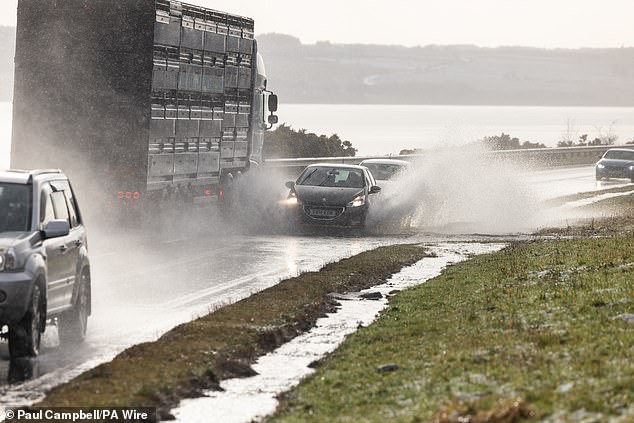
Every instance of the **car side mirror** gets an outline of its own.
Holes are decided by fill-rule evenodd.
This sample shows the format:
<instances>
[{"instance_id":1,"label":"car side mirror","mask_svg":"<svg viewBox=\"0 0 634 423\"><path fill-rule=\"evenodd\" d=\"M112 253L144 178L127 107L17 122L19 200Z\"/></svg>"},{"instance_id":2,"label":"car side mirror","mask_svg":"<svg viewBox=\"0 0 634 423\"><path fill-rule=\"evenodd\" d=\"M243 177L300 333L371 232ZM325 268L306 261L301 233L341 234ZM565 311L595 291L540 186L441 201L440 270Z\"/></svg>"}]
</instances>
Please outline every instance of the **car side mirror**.
<instances>
[{"instance_id":1,"label":"car side mirror","mask_svg":"<svg viewBox=\"0 0 634 423\"><path fill-rule=\"evenodd\" d=\"M60 237L68 235L70 230L70 226L68 220L62 219L57 219L55 220L51 220L43 230L45 239L54 238Z\"/></svg>"},{"instance_id":2,"label":"car side mirror","mask_svg":"<svg viewBox=\"0 0 634 423\"><path fill-rule=\"evenodd\" d=\"M380 192L381 191L381 187L377 186L372 186L370 189L369 193L371 194L375 194Z\"/></svg>"},{"instance_id":3,"label":"car side mirror","mask_svg":"<svg viewBox=\"0 0 634 423\"><path fill-rule=\"evenodd\" d=\"M289 189L294 189L295 185L295 182L293 181L289 181L285 183L285 186Z\"/></svg>"},{"instance_id":4,"label":"car side mirror","mask_svg":"<svg viewBox=\"0 0 634 423\"><path fill-rule=\"evenodd\" d=\"M270 94L268 98L268 108L270 112L276 112L278 109L278 99L277 95L273 94Z\"/></svg>"}]
</instances>

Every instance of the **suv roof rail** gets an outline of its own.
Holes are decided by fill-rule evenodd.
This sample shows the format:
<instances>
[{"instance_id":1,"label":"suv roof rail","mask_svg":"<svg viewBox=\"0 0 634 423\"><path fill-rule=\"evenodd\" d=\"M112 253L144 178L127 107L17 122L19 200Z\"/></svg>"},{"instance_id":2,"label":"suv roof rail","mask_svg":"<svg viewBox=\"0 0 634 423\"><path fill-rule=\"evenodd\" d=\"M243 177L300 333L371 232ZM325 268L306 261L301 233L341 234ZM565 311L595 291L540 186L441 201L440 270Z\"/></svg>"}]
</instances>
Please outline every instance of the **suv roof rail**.
<instances>
[{"instance_id":1,"label":"suv roof rail","mask_svg":"<svg viewBox=\"0 0 634 423\"><path fill-rule=\"evenodd\" d=\"M32 183L33 177L38 176L44 174L60 174L63 172L59 169L39 169L35 170L29 171L29 174L28 183Z\"/></svg>"}]
</instances>

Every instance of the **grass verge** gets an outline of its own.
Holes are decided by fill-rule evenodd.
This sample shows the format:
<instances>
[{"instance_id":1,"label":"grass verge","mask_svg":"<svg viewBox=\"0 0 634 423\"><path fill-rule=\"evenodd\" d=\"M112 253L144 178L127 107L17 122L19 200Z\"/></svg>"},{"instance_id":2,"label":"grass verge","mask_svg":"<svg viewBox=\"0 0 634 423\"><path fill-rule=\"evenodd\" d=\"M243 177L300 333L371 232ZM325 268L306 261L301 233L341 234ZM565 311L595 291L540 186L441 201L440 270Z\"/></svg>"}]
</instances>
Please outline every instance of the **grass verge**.
<instances>
[{"instance_id":1,"label":"grass verge","mask_svg":"<svg viewBox=\"0 0 634 423\"><path fill-rule=\"evenodd\" d=\"M154 342L136 345L119 354L113 361L101 365L87 372L70 382L52 389L44 400L34 406L41 407L94 407L133 406L158 407L161 418L169 417L169 409L181 399L199 395L201 390L218 388L219 379L252 374L250 364L259 356L273 349L314 325L315 320L334 306L327 293L360 290L383 282L392 274L424 257L423 247L411 245L399 245L379 248L326 266L320 271L307 273L281 282L274 286L192 322L178 326Z\"/></svg>"},{"instance_id":2,"label":"grass verge","mask_svg":"<svg viewBox=\"0 0 634 423\"><path fill-rule=\"evenodd\" d=\"M448 268L442 275L424 284L397 294L376 323L351 335L322 365L317 372L284 396L277 413L266 422L426 422L609 421L634 421L634 324L627 322L622 315L634 312L634 236L542 241L515 244L500 252L475 258ZM395 364L389 372L377 370L387 364Z\"/></svg>"},{"instance_id":3,"label":"grass verge","mask_svg":"<svg viewBox=\"0 0 634 423\"><path fill-rule=\"evenodd\" d=\"M595 197L598 195L634 192L634 187L631 185L626 185L626 186L607 188L602 190L585 192L576 194L573 194L545 201L544 205L548 207L553 207L562 206L567 203L588 199Z\"/></svg>"},{"instance_id":4,"label":"grass verge","mask_svg":"<svg viewBox=\"0 0 634 423\"><path fill-rule=\"evenodd\" d=\"M606 199L577 208L580 214L586 214L591 217L580 219L567 227L553 228L549 228L539 231L537 235L547 236L574 237L578 237L599 236L603 237L626 236L634 234L634 195L626 195Z\"/></svg>"}]
</instances>

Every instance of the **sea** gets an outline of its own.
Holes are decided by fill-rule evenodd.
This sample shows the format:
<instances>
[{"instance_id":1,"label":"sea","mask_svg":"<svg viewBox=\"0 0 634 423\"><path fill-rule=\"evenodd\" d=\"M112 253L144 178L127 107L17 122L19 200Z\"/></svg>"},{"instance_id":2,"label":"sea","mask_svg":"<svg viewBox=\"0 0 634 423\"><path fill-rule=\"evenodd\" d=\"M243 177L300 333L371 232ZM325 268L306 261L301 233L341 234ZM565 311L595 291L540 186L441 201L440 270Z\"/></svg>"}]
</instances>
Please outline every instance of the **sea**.
<instances>
[{"instance_id":1,"label":"sea","mask_svg":"<svg viewBox=\"0 0 634 423\"><path fill-rule=\"evenodd\" d=\"M561 139L577 140L582 135L587 134L589 140L610 135L617 135L617 145L634 140L634 107L553 107L531 106L452 106L420 105L338 105L316 104L280 104L278 112L280 122L297 129L305 129L309 132L327 135L337 134L341 139L350 141L357 150L357 155L394 155L405 149L426 149L467 144L486 137L505 133L522 141L538 142L554 148ZM0 102L0 169L9 167L12 108L10 102Z\"/></svg>"}]
</instances>

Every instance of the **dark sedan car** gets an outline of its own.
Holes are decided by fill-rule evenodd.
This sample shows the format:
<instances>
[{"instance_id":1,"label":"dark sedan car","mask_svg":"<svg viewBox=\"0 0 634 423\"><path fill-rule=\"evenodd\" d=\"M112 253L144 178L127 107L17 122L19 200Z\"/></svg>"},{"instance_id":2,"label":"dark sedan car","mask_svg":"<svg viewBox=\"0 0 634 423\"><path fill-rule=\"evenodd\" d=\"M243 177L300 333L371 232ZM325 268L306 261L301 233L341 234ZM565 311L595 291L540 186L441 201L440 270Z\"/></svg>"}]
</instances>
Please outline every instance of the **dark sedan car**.
<instances>
[{"instance_id":1,"label":"dark sedan car","mask_svg":"<svg viewBox=\"0 0 634 423\"><path fill-rule=\"evenodd\" d=\"M295 182L287 182L286 186L291 190L286 204L294 208L296 216L301 223L338 225L347 226L363 226L370 206L372 202L371 196L380 191L372 175L368 169L362 166L333 164L315 164L307 167Z\"/></svg>"},{"instance_id":2,"label":"dark sedan car","mask_svg":"<svg viewBox=\"0 0 634 423\"><path fill-rule=\"evenodd\" d=\"M595 167L596 176L596 180L615 178L626 178L634 182L634 150L630 149L615 149L617 148L608 150L598 162Z\"/></svg>"}]
</instances>

